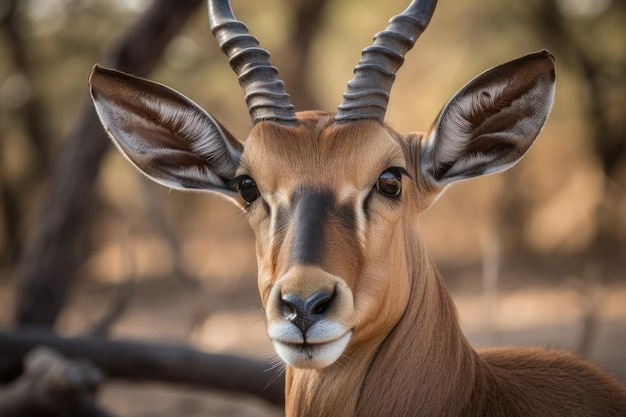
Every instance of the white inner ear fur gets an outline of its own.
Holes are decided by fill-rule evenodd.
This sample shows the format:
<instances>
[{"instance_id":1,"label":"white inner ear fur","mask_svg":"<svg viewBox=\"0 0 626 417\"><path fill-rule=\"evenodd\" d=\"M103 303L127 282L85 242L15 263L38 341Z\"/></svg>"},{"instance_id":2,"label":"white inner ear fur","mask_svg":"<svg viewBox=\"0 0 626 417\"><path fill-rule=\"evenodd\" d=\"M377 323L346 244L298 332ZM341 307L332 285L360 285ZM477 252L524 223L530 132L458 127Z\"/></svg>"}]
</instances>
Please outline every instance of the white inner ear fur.
<instances>
[{"instance_id":1,"label":"white inner ear fur","mask_svg":"<svg viewBox=\"0 0 626 417\"><path fill-rule=\"evenodd\" d=\"M232 199L233 193L226 182L235 175L243 147L222 128L219 123L195 103L176 91L163 85L112 70L95 67L90 80L92 87L92 96L100 119L116 146L132 164L154 181L172 188L216 191Z\"/></svg>"},{"instance_id":2,"label":"white inner ear fur","mask_svg":"<svg viewBox=\"0 0 626 417\"><path fill-rule=\"evenodd\" d=\"M498 82L489 82L476 88L480 75L465 86L448 101L441 112L432 130L422 145L422 173L432 184L441 187L454 181L502 171L516 164L530 147L541 130L553 104L555 87L554 82L543 77L516 97L509 99L512 90L520 87L513 85L505 78Z\"/></svg>"}]
</instances>

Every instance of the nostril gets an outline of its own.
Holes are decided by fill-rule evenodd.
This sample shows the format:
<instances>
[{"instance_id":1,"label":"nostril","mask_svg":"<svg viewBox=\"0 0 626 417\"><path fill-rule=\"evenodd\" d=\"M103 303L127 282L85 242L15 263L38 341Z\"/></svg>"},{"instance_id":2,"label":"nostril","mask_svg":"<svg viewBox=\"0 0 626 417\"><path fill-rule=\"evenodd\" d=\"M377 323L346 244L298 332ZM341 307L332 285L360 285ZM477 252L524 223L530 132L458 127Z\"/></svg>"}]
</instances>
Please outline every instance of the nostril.
<instances>
[{"instance_id":1,"label":"nostril","mask_svg":"<svg viewBox=\"0 0 626 417\"><path fill-rule=\"evenodd\" d=\"M292 294L287 294L281 296L282 309L285 319L292 322L297 319L298 316L301 316L304 309L305 302L301 298L296 296Z\"/></svg>"},{"instance_id":2,"label":"nostril","mask_svg":"<svg viewBox=\"0 0 626 417\"><path fill-rule=\"evenodd\" d=\"M333 294L323 291L319 291L311 296L305 303L305 310L308 316L315 315L320 315L325 313L329 307L333 298Z\"/></svg>"}]
</instances>

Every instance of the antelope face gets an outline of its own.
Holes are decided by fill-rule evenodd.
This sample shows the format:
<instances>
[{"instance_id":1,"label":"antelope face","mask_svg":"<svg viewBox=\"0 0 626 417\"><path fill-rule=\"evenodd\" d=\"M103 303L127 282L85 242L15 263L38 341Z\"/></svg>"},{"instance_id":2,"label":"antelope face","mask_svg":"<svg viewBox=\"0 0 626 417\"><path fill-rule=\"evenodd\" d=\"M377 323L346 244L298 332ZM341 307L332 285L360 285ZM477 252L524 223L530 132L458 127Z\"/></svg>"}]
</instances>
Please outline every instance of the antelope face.
<instances>
[{"instance_id":1,"label":"antelope face","mask_svg":"<svg viewBox=\"0 0 626 417\"><path fill-rule=\"evenodd\" d=\"M378 123L365 121L336 126L332 116L319 113L300 114L298 127L285 127L268 122L257 124L249 137L235 178L251 225L256 233L260 294L266 311L269 335L279 355L290 365L306 368L320 368L330 365L341 355L351 339L356 343L389 330L402 314L409 293L403 256L404 249L402 236L403 186L408 186L409 176L404 150L400 142Z\"/></svg>"},{"instance_id":2,"label":"antelope face","mask_svg":"<svg viewBox=\"0 0 626 417\"><path fill-rule=\"evenodd\" d=\"M344 352L379 343L400 319L411 295L407 259L419 242L412 227L418 214L451 182L500 171L516 163L531 146L548 116L554 95L554 60L547 51L534 53L486 71L461 88L443 108L430 133L400 136L384 125L384 113L395 70L401 65L402 57L428 23L435 1L415 1L400 15L393 18L386 30L377 34L374 46L366 49L337 113L295 112L266 55L242 23L235 20L227 0L209 2L210 24L244 89L254 127L244 144L234 139L215 119L182 95L162 85L96 66L90 76L91 94L103 125L123 155L150 178L169 187L217 192L239 205L246 213L256 236L259 292L266 311L269 336L282 359L293 367L324 368L336 362Z\"/></svg>"}]
</instances>

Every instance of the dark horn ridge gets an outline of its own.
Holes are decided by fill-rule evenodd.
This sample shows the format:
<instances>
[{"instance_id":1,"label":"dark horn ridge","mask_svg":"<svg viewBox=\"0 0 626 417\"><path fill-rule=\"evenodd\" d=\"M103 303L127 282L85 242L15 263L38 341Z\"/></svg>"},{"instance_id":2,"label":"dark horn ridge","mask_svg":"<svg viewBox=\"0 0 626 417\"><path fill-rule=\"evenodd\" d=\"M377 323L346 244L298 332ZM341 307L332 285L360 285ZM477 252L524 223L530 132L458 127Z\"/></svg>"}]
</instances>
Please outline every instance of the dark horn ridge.
<instances>
[{"instance_id":1,"label":"dark horn ridge","mask_svg":"<svg viewBox=\"0 0 626 417\"><path fill-rule=\"evenodd\" d=\"M248 29L245 24L235 18L228 0L209 0L209 19L211 30L218 42L220 49L229 59L229 64L238 77L240 85L244 89L245 98L253 124L266 120L274 121L284 125L290 125L294 126L298 124L294 107L290 102L283 83L278 77L278 70L270 64L268 51L259 47L259 42L257 38L249 34Z\"/></svg>"},{"instance_id":2,"label":"dark horn ridge","mask_svg":"<svg viewBox=\"0 0 626 417\"><path fill-rule=\"evenodd\" d=\"M373 119L383 124L390 93L397 71L403 63L405 54L411 49L428 24L436 6L437 0L414 0L406 10L390 19L387 28L374 36L374 44L363 49L361 59L355 68L353 78L349 81L347 90L343 96L343 101L338 107L338 111L335 117L336 122L364 119Z\"/></svg>"}]
</instances>

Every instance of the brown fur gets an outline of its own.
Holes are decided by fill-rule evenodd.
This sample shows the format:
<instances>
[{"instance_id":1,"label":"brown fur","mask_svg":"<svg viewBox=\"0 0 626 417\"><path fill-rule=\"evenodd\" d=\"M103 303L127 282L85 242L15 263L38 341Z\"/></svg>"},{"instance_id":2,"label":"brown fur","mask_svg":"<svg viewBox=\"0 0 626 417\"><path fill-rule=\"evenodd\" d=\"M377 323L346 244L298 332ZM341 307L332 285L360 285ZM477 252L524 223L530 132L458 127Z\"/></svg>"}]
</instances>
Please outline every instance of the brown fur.
<instances>
[{"instance_id":1,"label":"brown fur","mask_svg":"<svg viewBox=\"0 0 626 417\"><path fill-rule=\"evenodd\" d=\"M369 246L358 252L358 242L333 241L332 253L342 253L337 259L328 253L324 269L343 278L354 293L358 321L353 339L343 356L331 366L321 369L300 369L286 367L286 415L311 417L454 416L623 416L626 409L626 388L617 380L591 364L567 352L536 348L486 350L477 354L461 333L453 303L437 270L426 252L419 236L417 216L434 198L437 191L422 182L419 173L420 135L402 136L373 122L356 123L350 127L335 127L329 115L305 112L299 128L285 128L270 124L259 124L247 143L244 163L261 185L280 177L291 184L273 184L270 188L288 190L307 181L339 192L335 175L344 183L379 174L380 154L392 159L400 152L413 179L406 186L401 207L387 208L381 206L373 208L384 220L368 238ZM259 259L260 269L275 272L260 275L260 290L264 303L275 279L290 268L288 259L270 249L273 244L260 238ZM362 295L374 281L380 281L382 272L384 281L373 293ZM277 155L270 167L256 159L268 154ZM406 294L397 292L395 286L407 281ZM258 230L263 224L255 224L257 213L250 213L253 227ZM357 146L367 149L354 156L351 152ZM283 170L295 173L291 176L276 175ZM368 309L363 307L364 302L374 304ZM269 268L267 261L279 263ZM277 135L286 140L273 141ZM386 246L383 252L376 248Z\"/></svg>"},{"instance_id":2,"label":"brown fur","mask_svg":"<svg viewBox=\"0 0 626 417\"><path fill-rule=\"evenodd\" d=\"M533 111L552 102L539 93L553 90L554 75L550 57L541 52L524 61L528 67L539 58L547 75L529 83L526 100L514 100L518 107L508 105L503 118L490 118L499 133L508 133L499 143L484 125L469 126L487 134L472 137L452 122L438 125L449 134L438 137L438 150L420 134L400 135L377 122L365 120L336 124L331 114L316 112L300 113L298 127L285 127L267 121L256 124L246 142L241 161L230 159L241 147L219 129L217 123L169 89L108 70L94 69L92 94L103 122L124 154L155 181L185 189L207 189L221 192L244 208L257 239L258 285L273 340L285 359L300 366L286 369L286 417L477 416L584 416L611 417L626 416L626 386L594 365L566 352L543 349L498 349L476 352L462 335L452 300L419 235L418 215L435 200L449 174L467 178L516 162L527 147L510 147L510 143L532 143L547 114ZM309 226L308 233L316 236L316 261L297 263L291 253L298 239L307 237L294 221L294 196L304 191L330 196L318 212L323 234ZM315 323L294 337L292 315L285 294L310 302L320 291L331 299L317 312L317 335L308 333ZM401 197L391 199L373 189L380 176L391 167L404 168ZM248 207L235 191L221 182L242 175L253 177L260 196ZM535 114L527 134L519 138L518 112L528 125L528 114ZM145 103L157 103L151 111L135 106L136 93L146 94ZM510 84L507 75L512 63L495 70L503 85ZM467 121L466 114L453 111L446 115L456 122ZM191 128L181 130L179 118L171 115L188 115ZM480 79L473 84L497 94L499 85L486 85ZM472 109L473 100L462 94L461 107ZM476 167L476 142L482 158ZM488 108L482 110L492 115L496 109Z\"/></svg>"}]
</instances>

